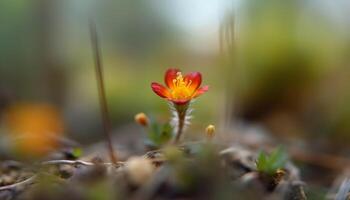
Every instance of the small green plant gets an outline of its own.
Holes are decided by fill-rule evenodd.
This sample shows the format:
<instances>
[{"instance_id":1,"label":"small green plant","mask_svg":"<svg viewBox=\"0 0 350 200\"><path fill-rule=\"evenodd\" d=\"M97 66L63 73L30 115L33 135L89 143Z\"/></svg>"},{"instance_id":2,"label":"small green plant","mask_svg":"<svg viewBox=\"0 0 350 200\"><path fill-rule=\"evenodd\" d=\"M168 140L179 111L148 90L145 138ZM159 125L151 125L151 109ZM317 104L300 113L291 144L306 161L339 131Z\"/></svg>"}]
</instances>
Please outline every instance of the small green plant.
<instances>
[{"instance_id":1,"label":"small green plant","mask_svg":"<svg viewBox=\"0 0 350 200\"><path fill-rule=\"evenodd\" d=\"M146 144L150 146L157 147L159 147L169 142L172 138L172 134L173 130L171 125L169 123L161 124L158 123L153 120L151 120L150 125L150 127L148 131L148 137L146 141Z\"/></svg>"},{"instance_id":2,"label":"small green plant","mask_svg":"<svg viewBox=\"0 0 350 200\"><path fill-rule=\"evenodd\" d=\"M257 168L257 169L259 172L267 174L272 175L276 173L278 169L283 169L288 159L288 156L286 152L283 147L279 147L274 150L269 155L262 151L259 154L256 162Z\"/></svg>"},{"instance_id":3,"label":"small green plant","mask_svg":"<svg viewBox=\"0 0 350 200\"><path fill-rule=\"evenodd\" d=\"M143 113L137 113L139 114L135 115L135 122L146 128L147 132L147 137L145 143L148 147L154 148L158 148L164 145L165 144L169 143L172 138L173 129L170 123L166 123L162 124L157 122L153 117L149 117L145 114Z\"/></svg>"}]
</instances>

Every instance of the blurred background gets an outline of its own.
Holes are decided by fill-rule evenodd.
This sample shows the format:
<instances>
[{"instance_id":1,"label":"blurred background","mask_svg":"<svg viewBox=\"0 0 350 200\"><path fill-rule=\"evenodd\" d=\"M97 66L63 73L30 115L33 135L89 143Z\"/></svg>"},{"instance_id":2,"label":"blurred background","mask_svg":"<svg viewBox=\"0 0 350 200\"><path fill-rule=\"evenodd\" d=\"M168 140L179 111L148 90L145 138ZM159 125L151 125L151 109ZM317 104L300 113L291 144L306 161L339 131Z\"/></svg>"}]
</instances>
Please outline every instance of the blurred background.
<instances>
[{"instance_id":1,"label":"blurred background","mask_svg":"<svg viewBox=\"0 0 350 200\"><path fill-rule=\"evenodd\" d=\"M168 67L177 67L185 72L200 71L203 75L205 84L210 85L210 91L196 101L193 129L203 129L210 123L226 126L232 124L259 125L281 141L296 145L300 143L310 149L340 155L349 155L350 125L350 2L346 0L284 0L247 1L231 0L188 0L166 1L156 0L142 1L108 0L1 0L0 5L0 112L2 118L0 132L5 133L10 129L19 132L27 130L59 132L84 144L90 144L102 138L102 130L88 21L92 18L96 23L101 45L107 93L114 129L133 122L133 116L140 111L151 114L165 120L169 118L168 105L151 91L150 85L152 81L163 82L163 74ZM33 118L38 119L45 127L33 127ZM29 126L17 127L28 122Z\"/></svg>"},{"instance_id":2,"label":"blurred background","mask_svg":"<svg viewBox=\"0 0 350 200\"><path fill-rule=\"evenodd\" d=\"M146 1L134 1L104 0L100 1L72 0L57 1L53 0L14 1L6 0L0 2L1 24L0 39L1 43L0 76L1 106L4 108L13 103L40 104L49 104L58 112L64 122L65 134L84 142L95 142L97 138L102 138L101 119L89 27L89 18L95 21L101 45L107 94L114 128L133 121L133 116L139 112L145 112L168 120L169 116L167 104L152 92L149 84L154 81L163 83L165 69L176 66L186 72L197 70L203 73L205 83L211 86L211 95L205 95L196 104L196 122L204 127L210 122L216 119L218 113L217 104L221 90L220 77L224 74L219 63L219 25L226 12L232 9L233 4L229 1L205 2L199 1L184 1L166 2L158 0Z\"/></svg>"}]
</instances>

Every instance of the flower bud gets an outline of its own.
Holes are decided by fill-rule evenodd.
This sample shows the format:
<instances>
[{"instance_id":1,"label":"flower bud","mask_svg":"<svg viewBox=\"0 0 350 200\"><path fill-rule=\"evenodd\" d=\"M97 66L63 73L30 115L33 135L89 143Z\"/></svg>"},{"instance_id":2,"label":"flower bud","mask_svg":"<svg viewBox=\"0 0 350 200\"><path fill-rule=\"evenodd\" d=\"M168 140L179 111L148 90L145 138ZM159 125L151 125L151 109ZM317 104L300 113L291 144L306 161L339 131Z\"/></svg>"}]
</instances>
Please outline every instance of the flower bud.
<instances>
[{"instance_id":1,"label":"flower bud","mask_svg":"<svg viewBox=\"0 0 350 200\"><path fill-rule=\"evenodd\" d=\"M137 123L141 125L146 127L147 125L148 127L149 121L149 120L145 113L139 113L137 114L136 114L134 118Z\"/></svg>"},{"instance_id":2,"label":"flower bud","mask_svg":"<svg viewBox=\"0 0 350 200\"><path fill-rule=\"evenodd\" d=\"M215 133L215 126L213 125L208 125L206 129L206 132L208 139L212 139L214 137Z\"/></svg>"}]
</instances>

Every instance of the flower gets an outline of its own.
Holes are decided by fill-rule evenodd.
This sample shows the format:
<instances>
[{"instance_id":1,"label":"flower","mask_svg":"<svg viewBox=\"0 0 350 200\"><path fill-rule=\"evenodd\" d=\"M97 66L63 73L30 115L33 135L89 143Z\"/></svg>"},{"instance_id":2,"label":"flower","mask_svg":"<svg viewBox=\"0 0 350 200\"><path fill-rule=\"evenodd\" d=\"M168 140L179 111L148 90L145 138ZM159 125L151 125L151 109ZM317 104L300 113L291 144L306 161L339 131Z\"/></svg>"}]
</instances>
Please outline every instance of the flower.
<instances>
[{"instance_id":1,"label":"flower","mask_svg":"<svg viewBox=\"0 0 350 200\"><path fill-rule=\"evenodd\" d=\"M186 74L184 77L179 69L168 69L165 74L165 83L167 87L155 82L151 84L152 89L157 95L170 101L177 105L181 105L186 104L195 98L208 91L208 86L200 87L202 80L201 73L197 72L193 72Z\"/></svg>"}]
</instances>

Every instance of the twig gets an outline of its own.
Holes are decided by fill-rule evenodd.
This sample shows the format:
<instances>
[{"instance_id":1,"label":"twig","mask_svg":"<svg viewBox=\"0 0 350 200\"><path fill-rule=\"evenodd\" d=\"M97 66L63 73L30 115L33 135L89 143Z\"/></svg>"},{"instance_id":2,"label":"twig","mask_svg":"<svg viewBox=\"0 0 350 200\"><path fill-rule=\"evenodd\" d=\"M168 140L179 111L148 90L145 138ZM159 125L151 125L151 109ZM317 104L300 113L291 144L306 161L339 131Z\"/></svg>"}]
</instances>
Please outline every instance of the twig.
<instances>
[{"instance_id":1,"label":"twig","mask_svg":"<svg viewBox=\"0 0 350 200\"><path fill-rule=\"evenodd\" d=\"M62 164L73 165L79 165L90 166L94 166L97 164L95 163L86 161L78 160L52 160L48 161L45 161L40 164L45 165L58 165ZM100 163L103 165L109 166L120 165L124 163L122 162L112 163L108 163L108 162L106 163Z\"/></svg>"},{"instance_id":2,"label":"twig","mask_svg":"<svg viewBox=\"0 0 350 200\"><path fill-rule=\"evenodd\" d=\"M99 94L99 98L101 110L101 115L102 113L104 131L106 139L111 162L115 164L117 163L117 157L114 151L113 146L111 139L111 124L109 114L106 97L102 68L102 61L99 46L96 27L93 21L91 19L90 21L90 27L91 39L92 47L94 52L95 66L97 82Z\"/></svg>"},{"instance_id":3,"label":"twig","mask_svg":"<svg viewBox=\"0 0 350 200\"><path fill-rule=\"evenodd\" d=\"M43 165L58 165L63 164L72 165L76 165L93 166L98 165L95 163L86 161L78 160L51 160L49 161L45 161L40 164ZM33 176L20 182L9 185L4 186L0 187L0 192L6 190L14 190L19 188L20 187L25 187L34 183L34 182L37 177L37 175L33 175ZM115 166L116 164L106 162L108 163L101 163L102 165L109 166ZM125 162L117 162L117 165L121 166Z\"/></svg>"},{"instance_id":4,"label":"twig","mask_svg":"<svg viewBox=\"0 0 350 200\"><path fill-rule=\"evenodd\" d=\"M37 175L33 175L33 176L23 181L9 185L4 186L0 187L0 191L8 190L12 190L17 189L20 187L25 187L34 183L34 182L37 177Z\"/></svg>"}]
</instances>

